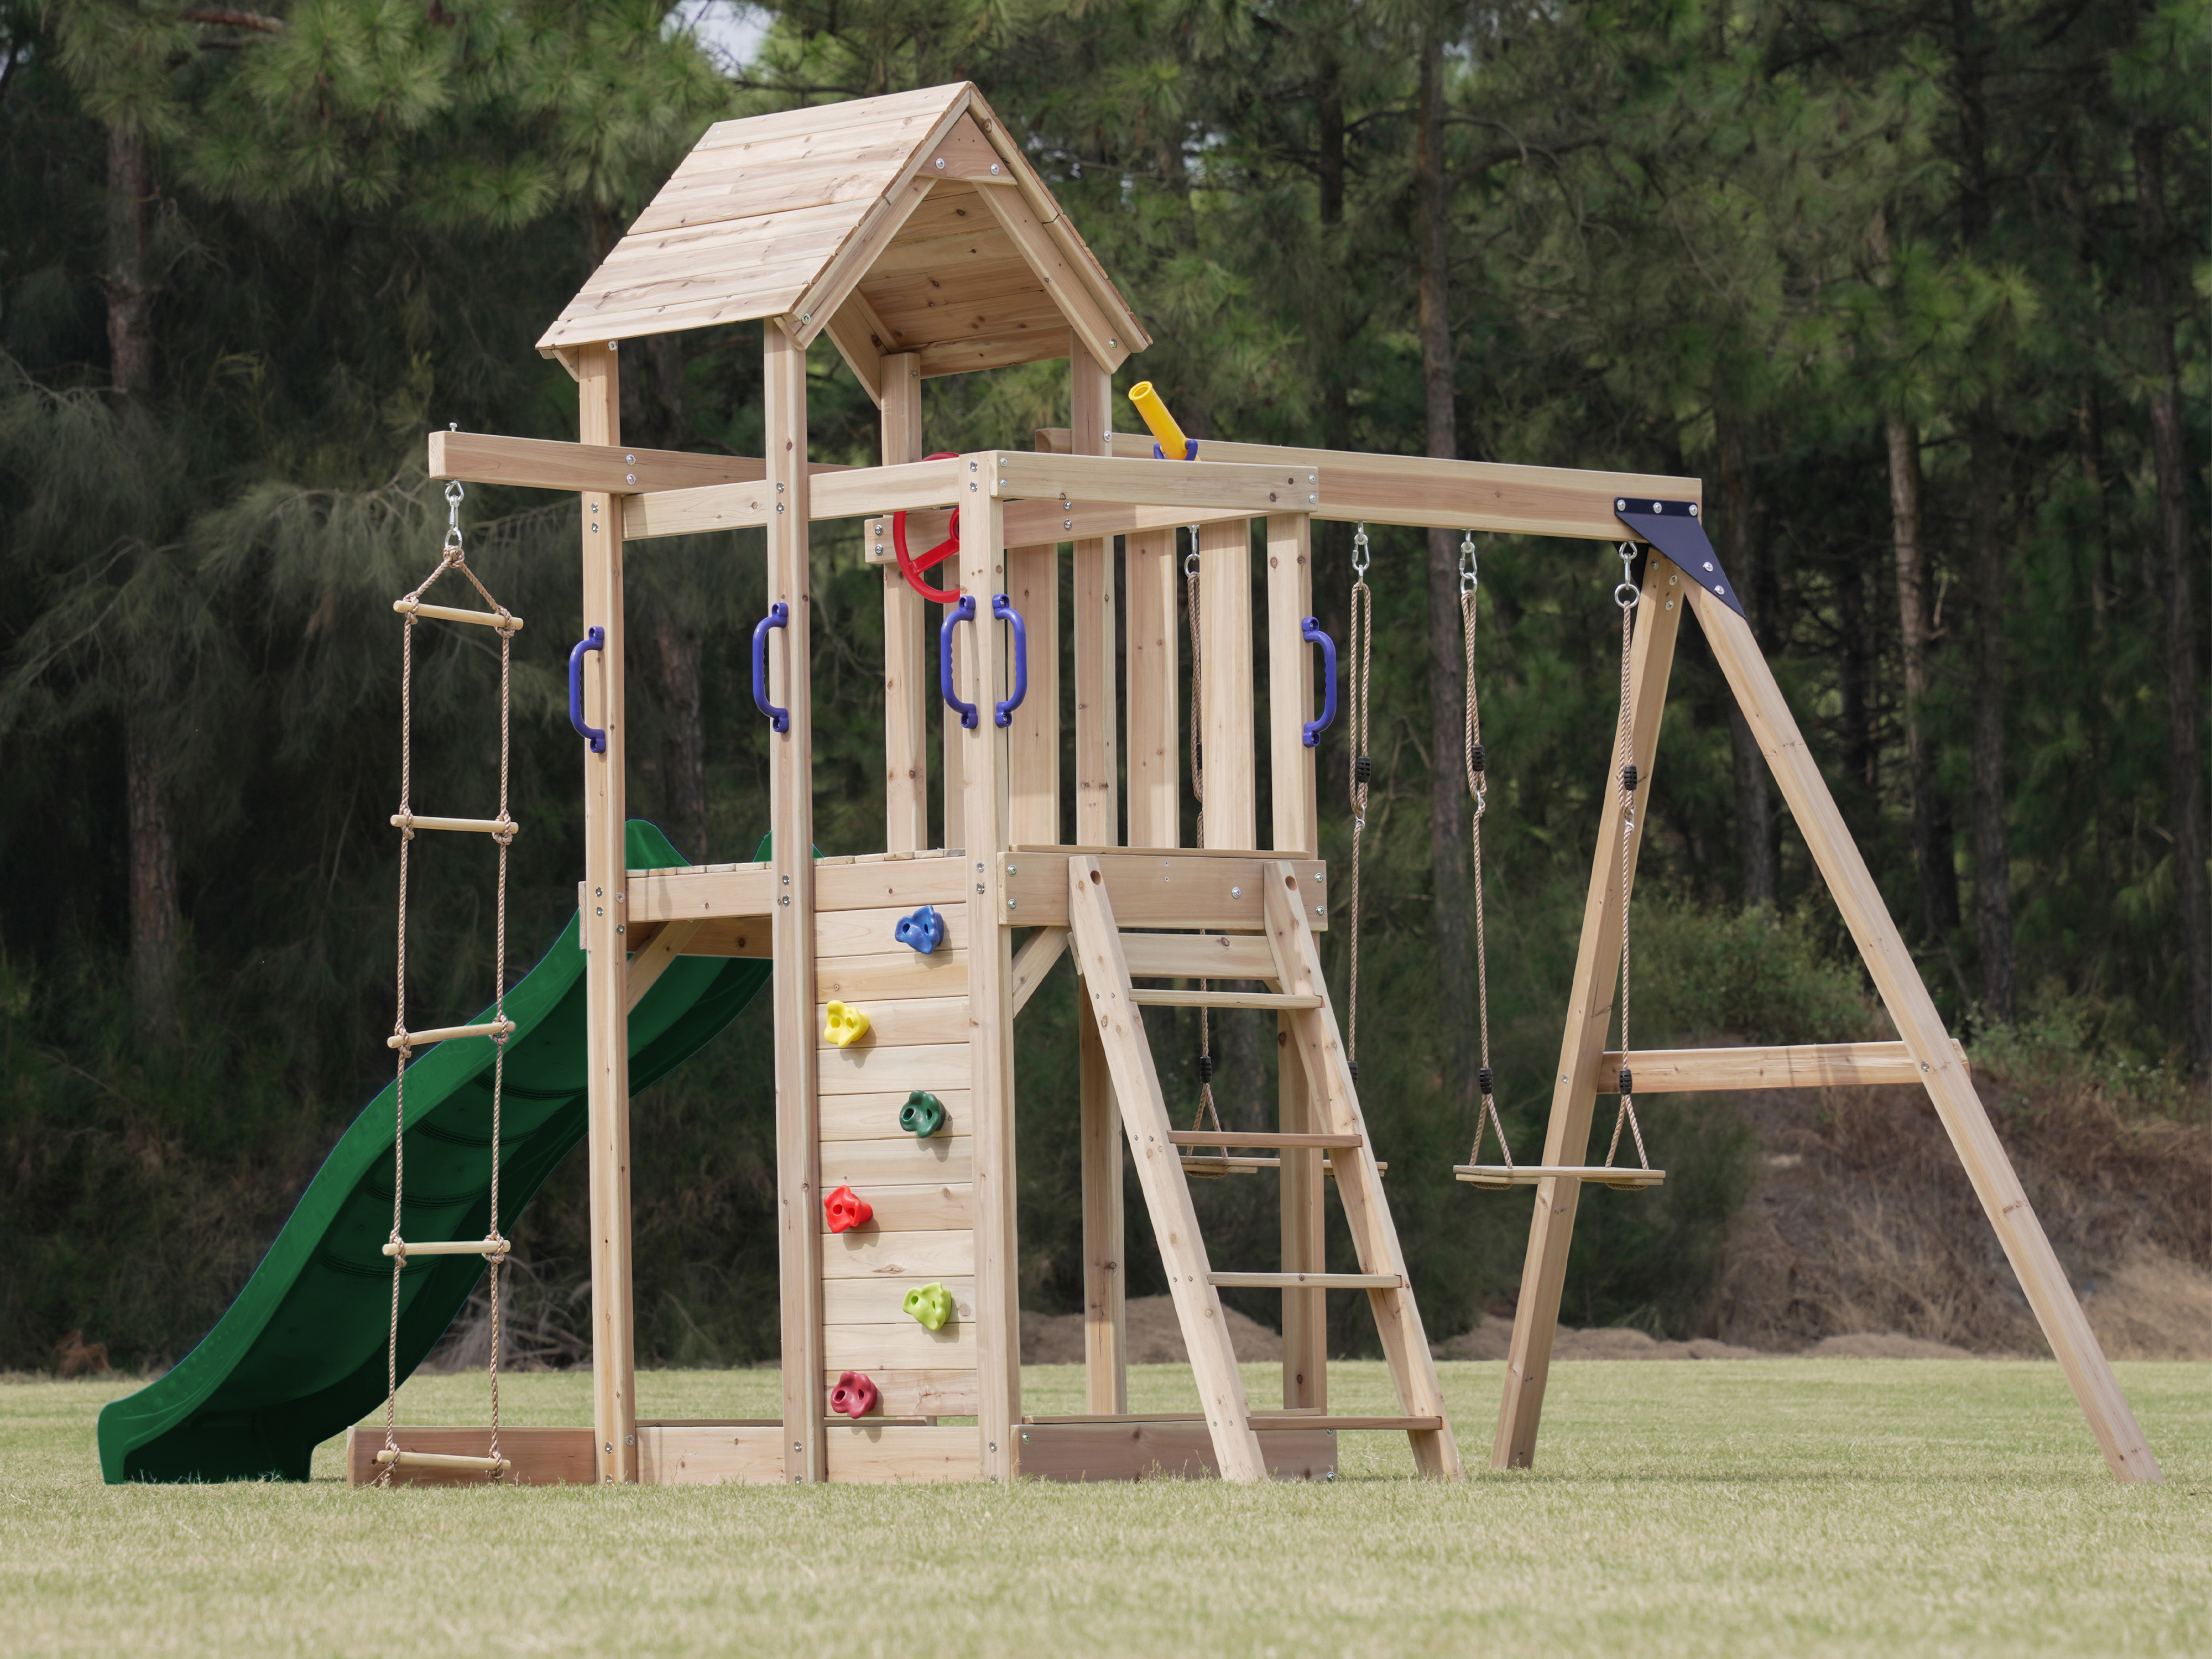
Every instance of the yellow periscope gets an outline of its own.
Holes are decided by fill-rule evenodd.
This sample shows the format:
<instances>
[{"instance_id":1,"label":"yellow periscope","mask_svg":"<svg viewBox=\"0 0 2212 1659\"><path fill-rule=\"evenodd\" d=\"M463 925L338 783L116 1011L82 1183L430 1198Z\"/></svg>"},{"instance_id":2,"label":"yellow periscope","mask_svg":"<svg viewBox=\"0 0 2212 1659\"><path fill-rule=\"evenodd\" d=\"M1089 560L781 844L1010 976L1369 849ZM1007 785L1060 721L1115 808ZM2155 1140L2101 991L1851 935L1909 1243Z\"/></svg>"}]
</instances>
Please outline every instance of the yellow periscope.
<instances>
[{"instance_id":1,"label":"yellow periscope","mask_svg":"<svg viewBox=\"0 0 2212 1659\"><path fill-rule=\"evenodd\" d=\"M1127 394L1130 401L1154 435L1165 459L1183 459L1188 453L1188 439L1149 380L1133 386Z\"/></svg>"}]
</instances>

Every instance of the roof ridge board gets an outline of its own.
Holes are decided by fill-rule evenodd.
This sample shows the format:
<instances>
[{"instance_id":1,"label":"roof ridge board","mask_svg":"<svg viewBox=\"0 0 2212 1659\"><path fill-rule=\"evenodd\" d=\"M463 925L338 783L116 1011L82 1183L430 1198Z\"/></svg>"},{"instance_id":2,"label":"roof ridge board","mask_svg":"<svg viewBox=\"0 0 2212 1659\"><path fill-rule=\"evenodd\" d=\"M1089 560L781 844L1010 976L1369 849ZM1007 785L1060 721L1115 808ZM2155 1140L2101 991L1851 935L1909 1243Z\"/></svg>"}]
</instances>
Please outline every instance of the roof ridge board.
<instances>
[{"instance_id":1,"label":"roof ridge board","mask_svg":"<svg viewBox=\"0 0 2212 1659\"><path fill-rule=\"evenodd\" d=\"M909 109L925 109L933 100L947 102L969 82L957 82L864 99L848 99L782 110L765 111L709 125L699 142L703 144L719 134L743 126L766 138L817 130L827 121L834 122L841 112L849 119L849 112L864 106L889 118Z\"/></svg>"}]
</instances>

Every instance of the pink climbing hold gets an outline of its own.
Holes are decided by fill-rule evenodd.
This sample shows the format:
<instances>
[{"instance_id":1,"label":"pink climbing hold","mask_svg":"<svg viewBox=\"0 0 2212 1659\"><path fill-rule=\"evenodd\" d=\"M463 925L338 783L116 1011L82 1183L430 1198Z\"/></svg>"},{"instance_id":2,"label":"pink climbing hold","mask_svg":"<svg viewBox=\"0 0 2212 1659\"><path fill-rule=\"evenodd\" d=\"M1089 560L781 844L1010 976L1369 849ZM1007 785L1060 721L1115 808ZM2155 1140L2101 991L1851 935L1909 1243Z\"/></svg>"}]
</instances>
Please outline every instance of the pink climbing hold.
<instances>
[{"instance_id":1,"label":"pink climbing hold","mask_svg":"<svg viewBox=\"0 0 2212 1659\"><path fill-rule=\"evenodd\" d=\"M880 1396L877 1386L864 1374L848 1370L842 1373L830 1392L830 1403L832 1411L854 1419L861 1418L875 1408Z\"/></svg>"},{"instance_id":2,"label":"pink climbing hold","mask_svg":"<svg viewBox=\"0 0 2212 1659\"><path fill-rule=\"evenodd\" d=\"M842 1186L827 1196L824 1201L827 1223L832 1233L840 1233L865 1225L872 1219L872 1210L870 1205L854 1193L848 1186Z\"/></svg>"}]
</instances>

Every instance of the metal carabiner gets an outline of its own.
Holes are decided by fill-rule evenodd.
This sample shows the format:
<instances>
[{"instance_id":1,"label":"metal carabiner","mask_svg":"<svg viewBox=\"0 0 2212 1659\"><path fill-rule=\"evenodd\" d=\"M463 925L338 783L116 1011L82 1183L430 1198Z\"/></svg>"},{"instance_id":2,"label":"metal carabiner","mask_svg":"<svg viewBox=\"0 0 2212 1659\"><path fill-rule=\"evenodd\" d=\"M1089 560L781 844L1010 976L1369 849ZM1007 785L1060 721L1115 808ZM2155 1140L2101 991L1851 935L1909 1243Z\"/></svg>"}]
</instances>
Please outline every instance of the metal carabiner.
<instances>
[{"instance_id":1,"label":"metal carabiner","mask_svg":"<svg viewBox=\"0 0 2212 1659\"><path fill-rule=\"evenodd\" d=\"M1474 593L1479 586L1479 563L1476 547L1471 530L1463 531L1463 539L1459 550L1461 556L1459 568L1460 591L1462 597Z\"/></svg>"},{"instance_id":2,"label":"metal carabiner","mask_svg":"<svg viewBox=\"0 0 2212 1659\"><path fill-rule=\"evenodd\" d=\"M459 509L465 493L459 481L448 483L443 494L449 508L449 522L443 549L449 554L459 551L464 544L459 521Z\"/></svg>"},{"instance_id":3,"label":"metal carabiner","mask_svg":"<svg viewBox=\"0 0 2212 1659\"><path fill-rule=\"evenodd\" d=\"M1353 544L1352 567L1356 579L1363 579L1370 565L1370 544L1364 521L1358 523Z\"/></svg>"},{"instance_id":4,"label":"metal carabiner","mask_svg":"<svg viewBox=\"0 0 2212 1659\"><path fill-rule=\"evenodd\" d=\"M1616 605L1625 611L1635 607L1640 598L1640 590L1629 577L1637 553L1636 543L1629 542L1619 544L1618 553L1623 565L1623 580L1617 586L1613 595Z\"/></svg>"},{"instance_id":5,"label":"metal carabiner","mask_svg":"<svg viewBox=\"0 0 2212 1659\"><path fill-rule=\"evenodd\" d=\"M1183 573L1186 578L1195 579L1200 574L1200 559L1199 545L1200 526L1194 523L1187 526L1190 538L1190 548L1183 561Z\"/></svg>"}]
</instances>

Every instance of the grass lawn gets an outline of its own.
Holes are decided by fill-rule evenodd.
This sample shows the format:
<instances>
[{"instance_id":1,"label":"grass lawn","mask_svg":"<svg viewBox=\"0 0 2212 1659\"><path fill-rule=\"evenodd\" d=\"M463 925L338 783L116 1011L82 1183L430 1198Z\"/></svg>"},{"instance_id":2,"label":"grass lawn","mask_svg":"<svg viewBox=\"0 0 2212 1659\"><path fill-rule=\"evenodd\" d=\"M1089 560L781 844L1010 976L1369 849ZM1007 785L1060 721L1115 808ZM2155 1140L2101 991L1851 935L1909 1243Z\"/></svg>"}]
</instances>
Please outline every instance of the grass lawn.
<instances>
[{"instance_id":1,"label":"grass lawn","mask_svg":"<svg viewBox=\"0 0 2212 1659\"><path fill-rule=\"evenodd\" d=\"M2200 1364L2123 1364L2120 1376L2170 1479L2161 1488L2113 1483L2052 1364L1782 1360L1561 1365L1554 1370L1538 1469L1448 1486L1416 1484L1403 1437L1349 1435L1339 1482L1242 1490L1202 1481L1097 1486L348 1492L331 1442L307 1485L108 1488L98 1480L92 1427L114 1381L0 1387L0 1652L800 1652L820 1655L1546 1653L1549 1654L2212 1653L2212 1374ZM774 1372L641 1374L642 1407L654 1417L773 1415ZM1446 1393L1470 1464L1485 1467L1501 1367L1445 1364ZM544 1374L505 1383L509 1422L588 1423L588 1377ZM441 1376L406 1385L403 1421L480 1421L482 1379ZM1334 1367L1331 1403L1344 1411L1390 1409L1379 1364ZM1183 1367L1133 1370L1133 1404L1146 1410L1195 1404ZM1024 1376L1030 1410L1079 1410L1079 1371L1042 1366ZM1256 1400L1279 1386L1266 1367L1247 1368Z\"/></svg>"}]
</instances>

